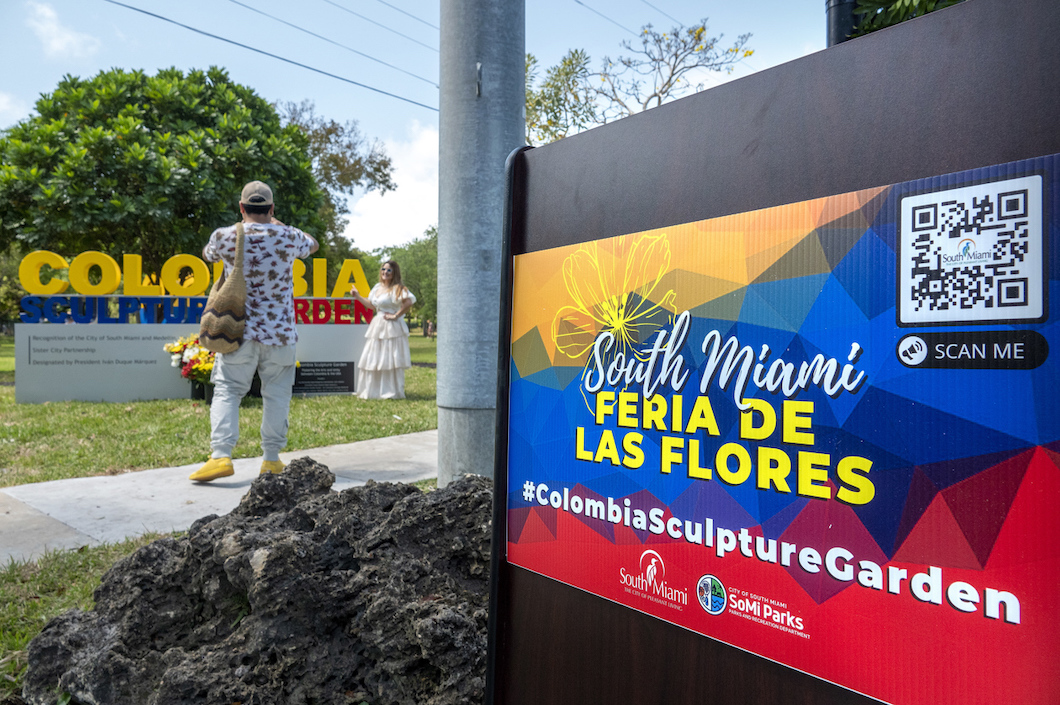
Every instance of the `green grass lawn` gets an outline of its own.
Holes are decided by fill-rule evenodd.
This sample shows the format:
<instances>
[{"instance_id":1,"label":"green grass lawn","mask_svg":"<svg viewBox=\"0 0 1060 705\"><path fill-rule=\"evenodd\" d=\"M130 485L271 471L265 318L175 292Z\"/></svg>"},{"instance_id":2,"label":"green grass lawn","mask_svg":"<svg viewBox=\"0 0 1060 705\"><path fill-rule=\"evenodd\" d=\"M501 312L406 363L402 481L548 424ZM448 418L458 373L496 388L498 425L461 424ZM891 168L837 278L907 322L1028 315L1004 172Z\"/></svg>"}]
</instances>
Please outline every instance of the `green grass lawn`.
<instances>
[{"instance_id":1,"label":"green grass lawn","mask_svg":"<svg viewBox=\"0 0 1060 705\"><path fill-rule=\"evenodd\" d=\"M15 386L0 386L0 487L45 481L183 465L207 460L209 453L209 406L203 402L183 399L118 403L96 402L49 402L41 404L15 404ZM287 452L433 429L437 427L435 380L436 341L414 335L409 339L415 366L406 372L406 400L363 400L353 396L296 397L291 404ZM232 454L238 458L260 456L261 399L247 398L240 413L240 440ZM0 339L0 383L9 365L14 376L13 342L9 338Z\"/></svg>"},{"instance_id":2,"label":"green grass lawn","mask_svg":"<svg viewBox=\"0 0 1060 705\"><path fill-rule=\"evenodd\" d=\"M0 384L13 385L15 380L15 361L14 340L14 336L0 336Z\"/></svg>"},{"instance_id":3,"label":"green grass lawn","mask_svg":"<svg viewBox=\"0 0 1060 705\"><path fill-rule=\"evenodd\" d=\"M14 398L15 367L13 338L0 336L0 386L0 417L0 487L50 480L119 473L205 461L209 453L209 408L204 402L185 399L119 403L55 402L40 404L16 404ZM25 646L51 618L71 608L92 609L92 594L105 571L116 561L159 536L153 535L114 544L51 552L35 561L13 561L0 568L0 703L20 693L26 664ZM293 398L287 450L294 451L437 428L435 381L436 341L414 334L409 338L414 367L406 372L406 400L366 401L350 396ZM240 414L240 441L233 454L237 457L259 457L261 399L246 399ZM416 483L425 492L437 485L435 480Z\"/></svg>"}]
</instances>

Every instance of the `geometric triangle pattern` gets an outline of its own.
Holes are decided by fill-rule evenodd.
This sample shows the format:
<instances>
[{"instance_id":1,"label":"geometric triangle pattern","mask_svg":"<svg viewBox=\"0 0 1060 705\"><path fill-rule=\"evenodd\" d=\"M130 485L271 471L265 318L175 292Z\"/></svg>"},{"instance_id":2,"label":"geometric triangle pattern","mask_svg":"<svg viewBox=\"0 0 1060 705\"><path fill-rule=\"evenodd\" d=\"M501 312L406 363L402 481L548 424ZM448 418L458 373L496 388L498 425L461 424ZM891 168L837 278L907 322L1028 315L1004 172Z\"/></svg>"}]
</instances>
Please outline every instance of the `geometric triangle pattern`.
<instances>
[{"instance_id":1,"label":"geometric triangle pattern","mask_svg":"<svg viewBox=\"0 0 1060 705\"><path fill-rule=\"evenodd\" d=\"M861 559L867 559L881 565L887 562L886 556L849 506L833 502L816 502L810 501L780 536L782 540L800 546L842 546ZM820 604L853 585L853 582L843 582L831 579L825 571L809 573L793 564L787 568L789 574L816 603Z\"/></svg>"},{"instance_id":2,"label":"geometric triangle pattern","mask_svg":"<svg viewBox=\"0 0 1060 705\"><path fill-rule=\"evenodd\" d=\"M893 557L895 561L977 570L983 568L967 541L943 495L937 494L920 517Z\"/></svg>"},{"instance_id":3,"label":"geometric triangle pattern","mask_svg":"<svg viewBox=\"0 0 1060 705\"><path fill-rule=\"evenodd\" d=\"M556 510L549 508L536 507L522 510L525 516L517 536L512 539L521 543L529 543L553 541L556 539Z\"/></svg>"},{"instance_id":4,"label":"geometric triangle pattern","mask_svg":"<svg viewBox=\"0 0 1060 705\"><path fill-rule=\"evenodd\" d=\"M986 565L995 541L1002 527L1028 468L1035 451L1027 451L1007 461L981 472L942 491L943 496L968 545L981 567Z\"/></svg>"},{"instance_id":5,"label":"geometric triangle pattern","mask_svg":"<svg viewBox=\"0 0 1060 705\"><path fill-rule=\"evenodd\" d=\"M820 199L517 256L508 403L508 551L522 544L564 544L564 526L578 526L581 539L653 551L675 540L667 532L576 513L569 524L556 520L565 511L522 497L524 481L643 516L658 509L657 521L713 521L715 526L800 545L843 546L865 561L932 565L946 570L979 571L1027 563L1019 543L1039 526L1056 526L1039 508L1060 503L1055 476L1060 472L1060 394L1056 393L1060 331L1057 318L981 326L975 331L1032 332L1046 340L1050 355L1033 370L911 369L898 358L898 345L910 332L961 332L973 327L899 327L897 309L902 198L945 186L959 189L1027 173L1044 174L1045 244L1053 254L1044 264L1045 311L1060 310L1060 159L1052 156ZM789 567L790 580L817 605L839 597L854 583ZM736 403L741 383L746 397L771 408L775 427L760 438L748 436ZM845 371L861 380L848 388L813 382L813 373L830 367L835 381ZM731 341L732 357L710 370L712 332L720 348ZM702 397L709 401L709 413L692 432L686 431L693 408ZM747 453L718 466L721 449L734 446ZM788 391L810 363L809 382ZM853 502L841 501L841 490L856 495ZM648 385L657 406L647 410ZM681 334L680 348L666 349Z\"/></svg>"},{"instance_id":6,"label":"geometric triangle pattern","mask_svg":"<svg viewBox=\"0 0 1060 705\"><path fill-rule=\"evenodd\" d=\"M938 487L919 469L915 469L910 484L897 533L892 546L897 547L902 545L923 517L938 495Z\"/></svg>"},{"instance_id":7,"label":"geometric triangle pattern","mask_svg":"<svg viewBox=\"0 0 1060 705\"><path fill-rule=\"evenodd\" d=\"M1044 562L1049 546L1042 547L1042 542L1055 542L1060 533L1060 514L1057 510L1057 497L1060 492L1060 460L1055 453L1039 448L1034 450L1015 496L1010 505L1009 512L994 543L986 567L992 569L1004 569L1011 570L1016 566L1036 565ZM1051 585L1060 584L1060 578Z\"/></svg>"}]
</instances>

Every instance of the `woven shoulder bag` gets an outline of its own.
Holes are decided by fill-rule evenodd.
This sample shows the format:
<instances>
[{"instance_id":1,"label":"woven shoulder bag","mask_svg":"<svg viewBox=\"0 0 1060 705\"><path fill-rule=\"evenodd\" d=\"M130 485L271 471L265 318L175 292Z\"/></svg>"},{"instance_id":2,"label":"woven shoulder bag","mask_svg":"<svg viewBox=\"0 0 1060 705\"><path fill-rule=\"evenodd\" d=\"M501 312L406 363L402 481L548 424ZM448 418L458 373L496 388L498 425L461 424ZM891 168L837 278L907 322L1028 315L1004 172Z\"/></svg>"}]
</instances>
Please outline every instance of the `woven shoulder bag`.
<instances>
[{"instance_id":1,"label":"woven shoulder bag","mask_svg":"<svg viewBox=\"0 0 1060 705\"><path fill-rule=\"evenodd\" d=\"M243 270L244 246L244 229L242 223L238 223L235 260L230 276L223 274L215 283L208 297L200 322L199 345L211 351L224 354L236 352L242 344L246 319L245 305L246 299L246 285Z\"/></svg>"}]
</instances>

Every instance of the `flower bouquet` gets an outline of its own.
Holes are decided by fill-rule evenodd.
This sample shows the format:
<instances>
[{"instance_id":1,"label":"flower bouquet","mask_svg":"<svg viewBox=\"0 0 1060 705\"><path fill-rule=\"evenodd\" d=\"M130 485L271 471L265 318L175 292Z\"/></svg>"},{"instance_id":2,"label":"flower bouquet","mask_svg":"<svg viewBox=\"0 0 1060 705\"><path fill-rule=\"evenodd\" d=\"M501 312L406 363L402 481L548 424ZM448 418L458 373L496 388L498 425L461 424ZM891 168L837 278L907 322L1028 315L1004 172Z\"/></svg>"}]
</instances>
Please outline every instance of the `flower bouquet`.
<instances>
[{"instance_id":1,"label":"flower bouquet","mask_svg":"<svg viewBox=\"0 0 1060 705\"><path fill-rule=\"evenodd\" d=\"M194 383L203 384L208 384L214 364L214 353L200 346L197 335L190 335L163 346L164 350L171 354L171 366L180 368L182 376Z\"/></svg>"}]
</instances>

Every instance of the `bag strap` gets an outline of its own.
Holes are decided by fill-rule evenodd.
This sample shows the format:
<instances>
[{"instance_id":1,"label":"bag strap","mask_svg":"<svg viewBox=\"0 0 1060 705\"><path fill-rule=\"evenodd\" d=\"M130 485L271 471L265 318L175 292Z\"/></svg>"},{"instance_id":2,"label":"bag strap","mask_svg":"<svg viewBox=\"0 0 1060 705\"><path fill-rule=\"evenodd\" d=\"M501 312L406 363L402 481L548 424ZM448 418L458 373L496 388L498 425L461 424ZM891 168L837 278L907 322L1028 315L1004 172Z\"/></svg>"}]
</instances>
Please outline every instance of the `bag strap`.
<instances>
[{"instance_id":1,"label":"bag strap","mask_svg":"<svg viewBox=\"0 0 1060 705\"><path fill-rule=\"evenodd\" d=\"M235 261L233 267L233 271L238 270L242 270L244 255L244 239L245 235L243 223L239 222L236 226L237 235Z\"/></svg>"}]
</instances>

